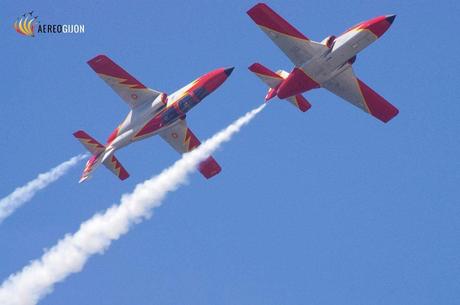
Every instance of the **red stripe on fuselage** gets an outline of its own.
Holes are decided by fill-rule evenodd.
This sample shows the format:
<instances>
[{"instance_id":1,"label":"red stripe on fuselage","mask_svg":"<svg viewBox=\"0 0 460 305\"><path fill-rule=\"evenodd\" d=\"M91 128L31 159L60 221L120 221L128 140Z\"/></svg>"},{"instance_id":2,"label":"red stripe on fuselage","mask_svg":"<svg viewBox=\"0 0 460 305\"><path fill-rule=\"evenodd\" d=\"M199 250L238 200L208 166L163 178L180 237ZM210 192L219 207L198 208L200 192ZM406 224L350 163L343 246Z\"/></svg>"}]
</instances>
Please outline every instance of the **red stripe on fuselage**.
<instances>
[{"instance_id":1,"label":"red stripe on fuselage","mask_svg":"<svg viewBox=\"0 0 460 305\"><path fill-rule=\"evenodd\" d=\"M167 111L172 107L178 112L180 116L184 115L178 106L178 102L183 98L188 95L195 99L194 93L198 88L202 87L206 90L208 95L210 93L220 86L228 77L226 73L224 68L219 68L204 75L200 77L196 80L192 86L185 91L167 108L148 122L134 137L138 137L145 136L158 130L164 127L163 114Z\"/></svg>"},{"instance_id":2,"label":"red stripe on fuselage","mask_svg":"<svg viewBox=\"0 0 460 305\"><path fill-rule=\"evenodd\" d=\"M366 29L370 31L379 38L380 37L387 31L391 24L387 21L385 16L380 16L373 19L364 22L358 27L361 29Z\"/></svg>"},{"instance_id":3,"label":"red stripe on fuselage","mask_svg":"<svg viewBox=\"0 0 460 305\"><path fill-rule=\"evenodd\" d=\"M228 77L225 73L225 69L221 68L216 70L215 70L201 77L198 82L195 88L197 88L203 86L206 90L206 91L210 93L212 92L220 86Z\"/></svg>"},{"instance_id":4,"label":"red stripe on fuselage","mask_svg":"<svg viewBox=\"0 0 460 305\"><path fill-rule=\"evenodd\" d=\"M119 127L117 127L109 136L107 140L107 144L109 144L115 140L115 139L118 135L119 131Z\"/></svg>"},{"instance_id":5,"label":"red stripe on fuselage","mask_svg":"<svg viewBox=\"0 0 460 305\"><path fill-rule=\"evenodd\" d=\"M147 123L135 136L136 137L140 137L145 136L158 130L162 128L163 126L163 119L161 114L156 116Z\"/></svg>"},{"instance_id":6,"label":"red stripe on fuselage","mask_svg":"<svg viewBox=\"0 0 460 305\"><path fill-rule=\"evenodd\" d=\"M99 157L100 157L101 153L94 155L87 161L82 177L83 176L84 176L90 172L91 172L92 168L97 162Z\"/></svg>"},{"instance_id":7,"label":"red stripe on fuselage","mask_svg":"<svg viewBox=\"0 0 460 305\"><path fill-rule=\"evenodd\" d=\"M362 22L350 28L342 34L342 35L349 32L353 30L368 30L372 32L377 38L381 37L388 29L391 25L392 23L388 21L388 17L386 16L379 16L372 19L365 21Z\"/></svg>"}]
</instances>

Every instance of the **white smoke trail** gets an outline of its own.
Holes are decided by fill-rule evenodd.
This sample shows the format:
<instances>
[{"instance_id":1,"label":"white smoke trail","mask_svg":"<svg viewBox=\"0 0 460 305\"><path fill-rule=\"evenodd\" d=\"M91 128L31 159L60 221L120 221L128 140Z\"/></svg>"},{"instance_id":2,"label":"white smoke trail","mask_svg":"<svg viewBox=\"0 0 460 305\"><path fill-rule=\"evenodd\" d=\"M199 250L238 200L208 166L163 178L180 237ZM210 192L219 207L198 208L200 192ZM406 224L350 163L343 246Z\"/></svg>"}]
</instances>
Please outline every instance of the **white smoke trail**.
<instances>
[{"instance_id":1,"label":"white smoke trail","mask_svg":"<svg viewBox=\"0 0 460 305\"><path fill-rule=\"evenodd\" d=\"M43 297L52 291L54 284L62 281L71 274L81 271L88 259L96 253L103 253L110 245L112 241L127 233L131 226L151 216L153 208L160 206L162 201L168 193L175 190L186 181L189 174L195 169L198 164L227 141L245 125L249 123L264 107L263 105L246 114L224 129L213 136L193 151L186 154L172 165L159 174L137 185L132 193L122 195L120 204L112 206L102 214L97 214L82 224L77 232L72 235L67 235L53 247L44 253L40 259L33 261L19 272L10 276L0 287L0 305L34 305Z\"/></svg>"},{"instance_id":2,"label":"white smoke trail","mask_svg":"<svg viewBox=\"0 0 460 305\"><path fill-rule=\"evenodd\" d=\"M47 172L39 174L34 180L32 180L25 185L17 188L10 194L0 200L0 224L18 208L33 198L36 193L61 177L71 168L84 158L87 157L87 154L81 154L68 160L53 168Z\"/></svg>"}]
</instances>

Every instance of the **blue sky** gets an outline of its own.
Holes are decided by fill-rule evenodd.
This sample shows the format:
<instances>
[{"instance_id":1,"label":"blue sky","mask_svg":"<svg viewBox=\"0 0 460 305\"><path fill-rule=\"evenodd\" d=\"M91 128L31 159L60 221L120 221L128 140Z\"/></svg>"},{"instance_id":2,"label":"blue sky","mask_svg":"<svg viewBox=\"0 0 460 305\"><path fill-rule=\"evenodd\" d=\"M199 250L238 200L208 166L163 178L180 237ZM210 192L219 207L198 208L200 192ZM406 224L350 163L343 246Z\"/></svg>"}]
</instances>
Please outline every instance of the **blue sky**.
<instances>
[{"instance_id":1,"label":"blue sky","mask_svg":"<svg viewBox=\"0 0 460 305\"><path fill-rule=\"evenodd\" d=\"M400 109L400 114L386 125L321 89L305 94L313 106L306 114L276 99L246 128L214 155L224 169L219 176L206 182L198 173L192 176L189 184L170 195L150 220L139 225L110 248L105 255L93 257L83 271L60 284L41 304L138 304L402 304L459 304L460 268L459 251L460 216L459 195L460 166L458 76L460 44L457 40L459 5L456 1L406 1L402 4L391 1L269 1L269 5L311 39L320 40L331 34L339 34L354 24L379 15L395 13L398 18L382 38L359 55L353 69L360 78ZM187 117L192 130L203 140L262 102L267 88L246 69L255 60L275 69L291 70L291 63L244 13L256 2L121 1L101 2L6 1L0 11L2 46L2 135L0 139L2 167L0 196L83 150L71 133L82 128L102 142L128 112L126 105L84 63L97 54L106 54L152 89L171 92L212 69L232 65L236 67L230 78ZM119 201L119 196L174 162L179 156L159 138L147 139L116 153L132 177L123 183L101 168L88 184L77 184L83 164L42 192L0 226L0 278L5 278L25 265L66 234L75 231L83 220ZM19 36L11 26L18 15L34 9L43 23L85 23L86 33L82 35L39 35L32 39Z\"/></svg>"}]
</instances>

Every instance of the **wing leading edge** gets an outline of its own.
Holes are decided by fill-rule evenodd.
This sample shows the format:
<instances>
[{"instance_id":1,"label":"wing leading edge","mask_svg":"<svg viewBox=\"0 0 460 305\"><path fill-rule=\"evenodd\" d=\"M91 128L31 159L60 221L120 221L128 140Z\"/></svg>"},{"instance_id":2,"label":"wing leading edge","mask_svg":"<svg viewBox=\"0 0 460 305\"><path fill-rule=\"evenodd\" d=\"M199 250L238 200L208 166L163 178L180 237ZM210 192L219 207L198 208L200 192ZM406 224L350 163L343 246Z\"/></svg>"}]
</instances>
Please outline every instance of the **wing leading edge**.
<instances>
[{"instance_id":1,"label":"wing leading edge","mask_svg":"<svg viewBox=\"0 0 460 305\"><path fill-rule=\"evenodd\" d=\"M315 55L323 51L327 47L319 43L310 40L264 3L259 3L250 9L247 13L260 28L288 57L297 67L308 61Z\"/></svg>"},{"instance_id":2,"label":"wing leading edge","mask_svg":"<svg viewBox=\"0 0 460 305\"><path fill-rule=\"evenodd\" d=\"M155 100L154 99L162 93L146 87L108 57L104 55L98 55L86 63L97 73L99 77L107 83L132 109L146 102Z\"/></svg>"}]
</instances>

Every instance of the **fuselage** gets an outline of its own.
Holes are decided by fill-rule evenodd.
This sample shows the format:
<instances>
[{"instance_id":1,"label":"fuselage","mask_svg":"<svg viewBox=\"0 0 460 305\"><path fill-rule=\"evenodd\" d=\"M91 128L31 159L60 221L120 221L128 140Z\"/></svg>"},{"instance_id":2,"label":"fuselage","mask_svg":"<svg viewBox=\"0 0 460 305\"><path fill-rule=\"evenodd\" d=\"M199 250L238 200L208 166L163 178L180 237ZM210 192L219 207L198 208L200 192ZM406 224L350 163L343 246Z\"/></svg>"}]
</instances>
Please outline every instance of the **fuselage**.
<instances>
[{"instance_id":1,"label":"fuselage","mask_svg":"<svg viewBox=\"0 0 460 305\"><path fill-rule=\"evenodd\" d=\"M210 72L202 76L168 96L164 93L160 94L153 100L145 103L131 110L121 124L112 132L107 141L104 159L109 155L112 155L114 151L130 144L134 142L157 134L163 130L174 125L181 119L185 118L187 112L189 111L199 103L208 95L220 86L232 72L233 68L224 69L223 67Z\"/></svg>"},{"instance_id":2,"label":"fuselage","mask_svg":"<svg viewBox=\"0 0 460 305\"><path fill-rule=\"evenodd\" d=\"M340 73L350 65L358 53L377 40L390 26L395 18L393 14L388 16L381 16L361 23L351 28L336 38L332 36L326 38L323 42L327 47L321 52L319 52L308 61L295 68L280 85L277 91L279 97L283 99L312 89L321 87L321 85ZM294 86L299 81L303 82L302 88ZM308 86L304 85L308 82Z\"/></svg>"}]
</instances>

